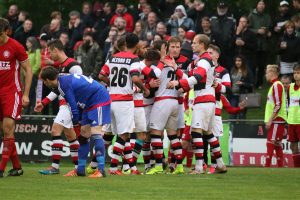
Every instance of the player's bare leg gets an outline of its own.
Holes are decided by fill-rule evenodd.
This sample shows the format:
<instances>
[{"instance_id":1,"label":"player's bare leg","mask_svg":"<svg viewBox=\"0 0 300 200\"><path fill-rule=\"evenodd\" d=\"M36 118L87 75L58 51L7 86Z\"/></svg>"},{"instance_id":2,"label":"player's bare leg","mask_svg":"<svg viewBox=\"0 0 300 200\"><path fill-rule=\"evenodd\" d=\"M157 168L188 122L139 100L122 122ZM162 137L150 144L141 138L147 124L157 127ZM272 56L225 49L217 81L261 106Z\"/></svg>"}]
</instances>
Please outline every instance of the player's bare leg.
<instances>
[{"instance_id":1,"label":"player's bare leg","mask_svg":"<svg viewBox=\"0 0 300 200\"><path fill-rule=\"evenodd\" d=\"M299 145L298 147L299 143L300 142L291 142L290 147L292 152L294 164L294 167L300 167L300 156Z\"/></svg>"}]
</instances>

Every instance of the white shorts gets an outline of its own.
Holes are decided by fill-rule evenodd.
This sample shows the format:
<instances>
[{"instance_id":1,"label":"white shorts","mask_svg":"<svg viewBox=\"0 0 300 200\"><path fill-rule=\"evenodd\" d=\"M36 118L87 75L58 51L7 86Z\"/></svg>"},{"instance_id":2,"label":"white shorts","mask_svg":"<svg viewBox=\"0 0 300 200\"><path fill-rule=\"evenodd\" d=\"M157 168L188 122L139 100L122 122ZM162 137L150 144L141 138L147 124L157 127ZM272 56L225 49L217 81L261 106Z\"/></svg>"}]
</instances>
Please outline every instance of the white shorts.
<instances>
[{"instance_id":1,"label":"white shorts","mask_svg":"<svg viewBox=\"0 0 300 200\"><path fill-rule=\"evenodd\" d=\"M133 133L135 127L134 120L134 105L133 101L117 101L111 103L111 127L112 133L120 135L126 133Z\"/></svg>"},{"instance_id":2,"label":"white shorts","mask_svg":"<svg viewBox=\"0 0 300 200\"><path fill-rule=\"evenodd\" d=\"M208 131L212 132L212 129L214 125L215 109L215 103L198 103L193 106L192 119L191 127L194 128L199 128L205 131Z\"/></svg>"},{"instance_id":3,"label":"white shorts","mask_svg":"<svg viewBox=\"0 0 300 200\"><path fill-rule=\"evenodd\" d=\"M161 131L165 129L177 130L178 128L178 101L175 99L167 99L155 102L152 108L150 116L150 128L153 129L157 130L161 130Z\"/></svg>"},{"instance_id":4,"label":"white shorts","mask_svg":"<svg viewBox=\"0 0 300 200\"><path fill-rule=\"evenodd\" d=\"M72 120L72 116L71 111L68 105L62 105L59 107L59 111L56 116L54 120L54 124L55 123L59 124L66 128L73 128Z\"/></svg>"},{"instance_id":5,"label":"white shorts","mask_svg":"<svg viewBox=\"0 0 300 200\"><path fill-rule=\"evenodd\" d=\"M178 129L180 129L185 128L185 124L184 113L184 104L179 104L178 107Z\"/></svg>"},{"instance_id":6,"label":"white shorts","mask_svg":"<svg viewBox=\"0 0 300 200\"><path fill-rule=\"evenodd\" d=\"M223 130L222 117L220 116L215 116L214 118L214 122L213 131L212 131L214 135L214 136L218 137L223 136Z\"/></svg>"},{"instance_id":7,"label":"white shorts","mask_svg":"<svg viewBox=\"0 0 300 200\"><path fill-rule=\"evenodd\" d=\"M147 131L148 133L150 130L150 116L153 105L149 105L145 107L144 108L146 121Z\"/></svg>"},{"instance_id":8,"label":"white shorts","mask_svg":"<svg viewBox=\"0 0 300 200\"><path fill-rule=\"evenodd\" d=\"M134 110L134 117L135 127L134 132L138 133L141 132L146 132L147 128L146 120L145 111L144 107L135 107Z\"/></svg>"}]
</instances>

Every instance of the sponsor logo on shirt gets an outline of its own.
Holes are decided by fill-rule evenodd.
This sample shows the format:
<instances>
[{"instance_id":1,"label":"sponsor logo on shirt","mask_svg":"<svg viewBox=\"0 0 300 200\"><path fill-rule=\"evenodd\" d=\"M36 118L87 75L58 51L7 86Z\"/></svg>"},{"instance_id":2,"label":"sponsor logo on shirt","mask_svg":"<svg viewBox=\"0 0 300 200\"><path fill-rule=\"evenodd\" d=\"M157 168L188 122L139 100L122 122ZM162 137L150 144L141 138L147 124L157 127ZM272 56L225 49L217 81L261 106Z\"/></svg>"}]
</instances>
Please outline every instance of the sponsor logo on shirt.
<instances>
[{"instance_id":1,"label":"sponsor logo on shirt","mask_svg":"<svg viewBox=\"0 0 300 200\"><path fill-rule=\"evenodd\" d=\"M0 61L0 70L10 70L11 69L10 62L8 61Z\"/></svg>"}]
</instances>

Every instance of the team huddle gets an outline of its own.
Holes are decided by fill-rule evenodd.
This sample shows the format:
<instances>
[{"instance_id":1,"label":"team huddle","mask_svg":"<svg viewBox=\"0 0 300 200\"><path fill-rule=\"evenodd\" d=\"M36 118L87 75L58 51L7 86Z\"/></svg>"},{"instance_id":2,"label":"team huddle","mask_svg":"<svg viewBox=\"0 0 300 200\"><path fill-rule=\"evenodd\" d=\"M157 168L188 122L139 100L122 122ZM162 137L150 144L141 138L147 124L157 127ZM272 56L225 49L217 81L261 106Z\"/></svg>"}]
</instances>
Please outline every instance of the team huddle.
<instances>
[{"instance_id":1,"label":"team huddle","mask_svg":"<svg viewBox=\"0 0 300 200\"><path fill-rule=\"evenodd\" d=\"M106 176L104 167L107 147L111 144L114 137L116 137L113 147L112 156L108 173L112 175L133 174L142 174L135 165L142 151L145 165L145 174L159 174L164 172L166 161L163 149L163 139L165 130L170 141L169 160L169 171L173 174L185 174L182 162L185 157L191 159L194 153L196 162L191 174L204 174L206 170L207 158L204 162L204 152L209 144L211 152L212 173L223 173L227 172L222 156L218 138L222 133L221 110L223 106L233 113L237 113L245 107L245 102L240 103L240 107L231 108L224 94L231 84L227 70L217 64L220 51L218 47L210 44L209 38L204 35L196 35L191 46L198 58L191 62L184 56L180 54L181 46L181 40L174 36L168 41L156 41L151 48L144 50L140 49L138 36L130 32L118 41L118 50L107 61L101 70L98 77L93 79L82 75L82 70L77 61L66 56L62 43L58 40L49 41L48 47L52 59L61 64L57 67L46 67L41 71L40 78L46 86L53 90L50 94L35 106L35 112L41 112L46 105L58 97L60 107L52 127L52 162L51 167L38 171L46 175L60 173L59 169L63 145L62 133L64 133L70 145L71 156L75 167L64 176L85 176L87 171L91 178ZM8 159L2 159L0 171L2 176L8 161L12 156L10 139L8 145L4 139L3 157ZM7 174L13 176L23 175L23 171L19 163ZM3 121L8 118L16 119L15 115L20 116L20 109L17 114L14 107L11 112L4 112ZM87 168L87 160L90 149L90 145L94 146L94 155ZM30 82L26 82L24 97L28 95L27 87ZM26 54L19 61L27 62ZM19 54L24 52L24 48L18 47ZM117 167L122 157L123 162L122 167ZM15 76L15 80L19 80L19 76ZM13 43L14 39L8 38Z\"/></svg>"}]
</instances>

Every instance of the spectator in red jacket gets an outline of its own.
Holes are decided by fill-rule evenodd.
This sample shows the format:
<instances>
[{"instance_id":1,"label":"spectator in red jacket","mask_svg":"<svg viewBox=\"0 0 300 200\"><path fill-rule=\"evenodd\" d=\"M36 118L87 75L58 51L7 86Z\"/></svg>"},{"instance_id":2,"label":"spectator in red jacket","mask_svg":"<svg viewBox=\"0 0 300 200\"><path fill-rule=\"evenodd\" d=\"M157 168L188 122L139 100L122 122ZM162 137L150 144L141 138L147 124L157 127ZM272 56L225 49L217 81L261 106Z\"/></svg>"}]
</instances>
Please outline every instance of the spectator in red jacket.
<instances>
[{"instance_id":1,"label":"spectator in red jacket","mask_svg":"<svg viewBox=\"0 0 300 200\"><path fill-rule=\"evenodd\" d=\"M127 9L124 1L118 1L116 9L116 11L115 15L111 18L110 23L110 25L113 25L115 20L117 17L121 17L125 19L126 23L126 31L129 32L133 32L134 28L134 21L133 17L129 12L128 14Z\"/></svg>"}]
</instances>

